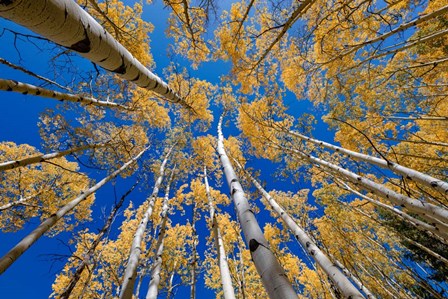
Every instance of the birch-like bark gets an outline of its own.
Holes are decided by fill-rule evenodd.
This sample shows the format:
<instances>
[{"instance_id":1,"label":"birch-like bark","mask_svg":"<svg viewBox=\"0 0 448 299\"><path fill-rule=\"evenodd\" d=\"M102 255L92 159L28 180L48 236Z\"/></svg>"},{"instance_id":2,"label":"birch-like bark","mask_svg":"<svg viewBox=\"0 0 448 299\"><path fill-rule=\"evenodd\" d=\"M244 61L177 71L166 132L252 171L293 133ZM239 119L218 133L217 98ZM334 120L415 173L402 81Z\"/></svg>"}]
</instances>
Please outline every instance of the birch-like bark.
<instances>
[{"instance_id":1,"label":"birch-like bark","mask_svg":"<svg viewBox=\"0 0 448 299\"><path fill-rule=\"evenodd\" d=\"M333 260L335 265L340 268L344 275L353 281L354 284L365 294L367 298L372 299L376 299L376 298L372 293L356 276L352 274L350 270L345 267L341 262L332 256L330 254L331 259Z\"/></svg>"},{"instance_id":2,"label":"birch-like bark","mask_svg":"<svg viewBox=\"0 0 448 299\"><path fill-rule=\"evenodd\" d=\"M141 250L141 243L143 239L150 216L151 217L156 198L158 194L160 186L163 180L164 176L165 167L172 152L174 148L175 143L169 150L164 159L160 167L159 172L159 176L156 181L154 186L153 191L149 199L148 207L143 216L135 233L132 243L127 264L123 278L123 281L121 286L119 298L122 299L128 299L132 298L136 275L138 263L140 258Z\"/></svg>"},{"instance_id":3,"label":"birch-like bark","mask_svg":"<svg viewBox=\"0 0 448 299\"><path fill-rule=\"evenodd\" d=\"M435 226L422 221L413 217L394 207L381 202L367 196L355 190L342 181L338 180L342 184L344 189L353 193L368 201L377 206L385 209L390 211L400 218L409 223L418 229L426 232L440 241L448 245L448 234L438 230Z\"/></svg>"},{"instance_id":4,"label":"birch-like bark","mask_svg":"<svg viewBox=\"0 0 448 299\"><path fill-rule=\"evenodd\" d=\"M101 107L112 108L128 111L134 111L135 109L117 103L99 100L91 97L87 97L68 93L64 93L43 88L29 84L12 80L0 79L0 90L18 92L24 95L34 95L47 98L55 99L61 101L66 101Z\"/></svg>"},{"instance_id":5,"label":"birch-like bark","mask_svg":"<svg viewBox=\"0 0 448 299\"><path fill-rule=\"evenodd\" d=\"M269 203L273 209L283 221L301 245L306 251L316 262L333 282L338 289L340 290L344 297L353 299L358 298L365 298L359 291L339 269L336 265L335 266L325 254L313 241L303 229L302 227L297 224L294 220L270 195L259 183L254 177L244 170L244 169L238 161L234 160L240 169L245 172L247 176L258 190Z\"/></svg>"},{"instance_id":6,"label":"birch-like bark","mask_svg":"<svg viewBox=\"0 0 448 299\"><path fill-rule=\"evenodd\" d=\"M242 187L227 155L224 148L222 129L222 122L223 116L221 115L218 126L218 145L217 149L223 169L230 191L231 196L237 211L238 218L256 268L261 278L263 284L270 298L281 299L297 299L297 295L294 290L283 269L270 249L267 241L264 236L262 231L258 224L254 214L251 209Z\"/></svg>"},{"instance_id":7,"label":"birch-like bark","mask_svg":"<svg viewBox=\"0 0 448 299\"><path fill-rule=\"evenodd\" d=\"M303 153L297 150L276 145L277 148L291 152L296 154L302 158L327 169L335 173L344 177L355 184L361 186L365 189L370 191L395 204L403 207L415 213L445 233L448 233L448 210L432 204L413 199L389 189L383 185L370 180L338 166L308 154Z\"/></svg>"},{"instance_id":8,"label":"birch-like bark","mask_svg":"<svg viewBox=\"0 0 448 299\"><path fill-rule=\"evenodd\" d=\"M22 197L18 200L13 202L11 202L2 206L0 206L0 211L6 210L14 206L19 205L27 205L26 202L31 199L39 195L42 192L39 192L30 196L24 197L20 196Z\"/></svg>"},{"instance_id":9,"label":"birch-like bark","mask_svg":"<svg viewBox=\"0 0 448 299\"><path fill-rule=\"evenodd\" d=\"M116 170L106 177L90 188L84 191L77 197L64 206L44 221L0 259L0 275L13 263L32 245L46 232L55 225L57 221L69 212L89 196L95 192L109 181L114 178L127 168L143 155L143 153L149 148L147 147L137 155L127 162L117 170Z\"/></svg>"},{"instance_id":10,"label":"birch-like bark","mask_svg":"<svg viewBox=\"0 0 448 299\"><path fill-rule=\"evenodd\" d=\"M371 156L343 148L320 140L314 139L296 132L292 131L288 131L288 133L301 139L337 152L345 154L357 160L366 162L380 167L389 169L395 173L400 175L410 180L413 180L434 189L444 193L444 194L448 194L448 183L441 180L420 172L383 159Z\"/></svg>"},{"instance_id":11,"label":"birch-like bark","mask_svg":"<svg viewBox=\"0 0 448 299\"><path fill-rule=\"evenodd\" d=\"M0 171L4 171L37 163L41 163L53 159L65 156L70 154L88 149L103 147L108 143L100 143L102 144L86 145L82 146L62 151L45 154L40 154L25 158L17 160L12 161L8 161L0 163Z\"/></svg>"},{"instance_id":12,"label":"birch-like bark","mask_svg":"<svg viewBox=\"0 0 448 299\"><path fill-rule=\"evenodd\" d=\"M156 246L156 258L151 275L149 286L146 296L146 299L157 299L158 294L158 290L160 282L160 274L163 262L162 257L163 252L164 248L164 242L166 229L166 225L168 220L169 202L169 198L170 186L174 178L175 168L173 168L169 179L166 186L161 215L161 220L160 229Z\"/></svg>"},{"instance_id":13,"label":"birch-like bark","mask_svg":"<svg viewBox=\"0 0 448 299\"><path fill-rule=\"evenodd\" d=\"M215 208L213 203L213 199L211 195L207 175L207 169L204 165L204 180L209 206L210 218L212 222L212 228L214 236L216 250L217 252L217 256L220 273L224 299L236 299L235 295L231 277L227 260L227 256L225 250L220 230L216 217L215 212Z\"/></svg>"},{"instance_id":14,"label":"birch-like bark","mask_svg":"<svg viewBox=\"0 0 448 299\"><path fill-rule=\"evenodd\" d=\"M120 199L118 203L114 207L109 216L105 224L96 237L86 254L87 258L80 263L76 269L69 282L67 287L64 291L60 296L59 299L68 299L71 293L75 287L81 277L82 273L87 266L89 261L88 260L92 255L103 238L105 234L109 231L111 225L118 211L121 207L126 197L134 190L138 183L135 183Z\"/></svg>"},{"instance_id":15,"label":"birch-like bark","mask_svg":"<svg viewBox=\"0 0 448 299\"><path fill-rule=\"evenodd\" d=\"M151 72L135 58L96 21L73 0L10 0L0 2L0 16L21 25L38 34L60 45L72 50L105 69L119 75L125 80L130 81L143 88L153 91L172 102L180 103L186 107L191 107L163 81Z\"/></svg>"},{"instance_id":16,"label":"birch-like bark","mask_svg":"<svg viewBox=\"0 0 448 299\"><path fill-rule=\"evenodd\" d=\"M448 265L448 259L442 256L425 246L415 241L404 236L401 236L405 241L413 245L426 252L430 255Z\"/></svg>"}]
</instances>

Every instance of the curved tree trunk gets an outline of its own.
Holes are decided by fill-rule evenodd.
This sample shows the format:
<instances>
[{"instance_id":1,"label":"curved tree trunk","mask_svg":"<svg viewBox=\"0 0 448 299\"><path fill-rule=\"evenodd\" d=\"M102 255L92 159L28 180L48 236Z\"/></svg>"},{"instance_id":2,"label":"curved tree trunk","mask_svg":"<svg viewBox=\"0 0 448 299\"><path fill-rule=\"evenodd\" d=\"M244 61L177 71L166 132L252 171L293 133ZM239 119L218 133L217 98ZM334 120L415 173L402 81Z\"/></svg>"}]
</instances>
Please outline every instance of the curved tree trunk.
<instances>
[{"instance_id":1,"label":"curved tree trunk","mask_svg":"<svg viewBox=\"0 0 448 299\"><path fill-rule=\"evenodd\" d=\"M108 32L74 1L70 0L9 0L0 2L0 16L21 25L42 36L60 45L70 49L107 70L119 75L125 80L133 82L141 87L152 91L173 102L179 103L187 107L191 107L163 81L151 72L137 60L133 57L131 53L114 39Z\"/></svg>"},{"instance_id":2,"label":"curved tree trunk","mask_svg":"<svg viewBox=\"0 0 448 299\"><path fill-rule=\"evenodd\" d=\"M164 159L160 167L159 175L154 186L153 191L149 199L148 207L135 233L131 247L127 264L123 278L123 280L120 291L119 299L128 299L132 298L136 275L138 263L140 258L141 250L141 244L149 219L152 214L155 200L159 191L160 186L164 177L165 167L175 145L173 145L169 150Z\"/></svg>"},{"instance_id":3,"label":"curved tree trunk","mask_svg":"<svg viewBox=\"0 0 448 299\"><path fill-rule=\"evenodd\" d=\"M81 192L81 194L60 209L54 214L41 223L38 227L25 237L22 240L0 259L0 274L2 273L15 261L48 230L56 224L56 222L89 196L95 192L109 181L117 176L128 167L139 159L148 148L147 147L137 155L127 162L117 170L112 173L87 190Z\"/></svg>"},{"instance_id":4,"label":"curved tree trunk","mask_svg":"<svg viewBox=\"0 0 448 299\"><path fill-rule=\"evenodd\" d=\"M264 286L270 298L281 299L297 299L297 295L294 290L283 269L270 249L261 229L258 224L256 219L245 196L243 189L224 149L222 129L221 130L223 116L221 115L218 126L218 145L217 149L223 168L224 173L229 187L231 196L237 211L238 218L240 223L254 263Z\"/></svg>"},{"instance_id":5,"label":"curved tree trunk","mask_svg":"<svg viewBox=\"0 0 448 299\"><path fill-rule=\"evenodd\" d=\"M113 108L128 111L133 111L135 110L124 105L118 104L113 102L103 101L90 97L88 97L72 94L55 91L43 88L29 84L12 80L0 79L0 90L18 92L24 95L34 95L54 99L61 101L66 101L80 103L86 105L91 105L101 107Z\"/></svg>"},{"instance_id":6,"label":"curved tree trunk","mask_svg":"<svg viewBox=\"0 0 448 299\"><path fill-rule=\"evenodd\" d=\"M227 256L225 250L221 234L217 221L215 213L215 209L213 203L213 199L210 193L210 189L207 176L207 170L204 165L204 180L209 206L210 218L212 222L212 226L217 254L218 263L220 271L223 294L224 299L236 299L235 295L231 277L227 260Z\"/></svg>"},{"instance_id":7,"label":"curved tree trunk","mask_svg":"<svg viewBox=\"0 0 448 299\"><path fill-rule=\"evenodd\" d=\"M166 185L165 194L162 208L160 230L158 235L158 239L155 252L156 253L156 257L151 276L148 290L146 295L146 299L157 299L158 293L158 288L160 284L160 274L163 262L162 257L163 252L164 248L164 242L167 222L168 220L169 202L169 198L170 186L174 178L175 168L173 168L169 179Z\"/></svg>"},{"instance_id":8,"label":"curved tree trunk","mask_svg":"<svg viewBox=\"0 0 448 299\"><path fill-rule=\"evenodd\" d=\"M353 299L358 298L365 298L343 273L330 260L313 241L308 235L280 205L269 194L248 172L246 172L238 161L234 160L240 169L244 171L258 190L269 203L270 205L291 231L301 245L307 252L317 263L332 281L345 297Z\"/></svg>"}]
</instances>

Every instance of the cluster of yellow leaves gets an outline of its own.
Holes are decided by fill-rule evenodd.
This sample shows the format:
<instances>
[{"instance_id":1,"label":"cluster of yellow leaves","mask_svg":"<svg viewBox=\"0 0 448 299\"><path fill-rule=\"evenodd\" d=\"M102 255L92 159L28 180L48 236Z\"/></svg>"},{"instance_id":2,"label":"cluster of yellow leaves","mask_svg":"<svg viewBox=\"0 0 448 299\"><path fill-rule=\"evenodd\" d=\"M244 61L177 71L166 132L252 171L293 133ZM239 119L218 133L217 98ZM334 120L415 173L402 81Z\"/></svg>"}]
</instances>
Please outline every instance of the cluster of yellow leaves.
<instances>
[{"instance_id":1,"label":"cluster of yellow leaves","mask_svg":"<svg viewBox=\"0 0 448 299\"><path fill-rule=\"evenodd\" d=\"M147 122L151 126L157 128L165 128L169 127L170 123L170 117L167 109L160 104L157 99L152 92L141 88L137 86L131 90L131 94L132 106L136 111L131 115L135 116L135 120L139 122Z\"/></svg>"},{"instance_id":2,"label":"cluster of yellow leaves","mask_svg":"<svg viewBox=\"0 0 448 299\"><path fill-rule=\"evenodd\" d=\"M204 211L209 211L209 201L206 192L206 187L201 179L193 179L190 183L189 187L191 191L187 193L180 193L185 189L181 187L178 192L176 196L176 201L180 201L179 205L180 207L184 204L189 205L195 204L197 209ZM217 190L211 187L210 188L210 195L212 199L214 207L219 210L216 205L228 205L230 202L228 197Z\"/></svg>"},{"instance_id":3,"label":"cluster of yellow leaves","mask_svg":"<svg viewBox=\"0 0 448 299\"><path fill-rule=\"evenodd\" d=\"M130 51L137 60L147 67L153 67L154 63L153 58L150 52L150 42L149 35L153 30L153 26L151 23L144 21L142 17L143 7L139 2L135 3L133 7L125 5L121 0L110 0L99 3L95 0L91 1L77 0L80 5L85 6L85 8L108 32L112 34L117 41Z\"/></svg>"},{"instance_id":4,"label":"cluster of yellow leaves","mask_svg":"<svg viewBox=\"0 0 448 299\"><path fill-rule=\"evenodd\" d=\"M87 251L90 249L93 241L97 235L88 231L82 231L76 239L76 250L70 258L62 271L57 276L52 286L53 290L52 297L57 298L64 291L72 277L74 271L83 259L88 261L88 266L82 273L81 278L72 293L73 297L87 296L90 298L96 298L101 296L110 297L115 296L115 291L121 284L121 279L120 277L123 273L124 266L129 254L130 247L136 230L147 207L147 201L135 209L131 202L128 207L124 212L125 219L120 226L120 232L115 240L104 238L99 244L91 256L86 256ZM142 241L141 246L141 261L146 262L145 256L147 248L147 244L150 244L151 236L147 235Z\"/></svg>"},{"instance_id":5,"label":"cluster of yellow leaves","mask_svg":"<svg viewBox=\"0 0 448 299\"><path fill-rule=\"evenodd\" d=\"M185 71L181 73L172 73L168 79L169 85L175 90L177 90L181 97L190 105L191 109L181 109L180 114L181 120L188 123L191 123L198 119L208 125L213 121L213 116L209 108L211 99L216 91L216 87L207 81L192 78L187 80L187 75Z\"/></svg>"},{"instance_id":6,"label":"cluster of yellow leaves","mask_svg":"<svg viewBox=\"0 0 448 299\"><path fill-rule=\"evenodd\" d=\"M51 163L34 164L0 172L0 218L1 228L4 232L20 230L24 224L34 217L38 217L42 220L46 219L89 187L89 180L83 173L78 173L79 168L77 163L68 161L64 158L51 159ZM72 230L79 222L90 220L91 208L94 198L93 194L78 205L65 217L58 222L50 232L50 236L64 230ZM25 144L17 145L12 142L2 142L0 146L0 161L5 162L32 156L40 153L32 146Z\"/></svg>"},{"instance_id":7,"label":"cluster of yellow leaves","mask_svg":"<svg viewBox=\"0 0 448 299\"><path fill-rule=\"evenodd\" d=\"M268 159L275 160L279 158L280 152L274 148L266 145L267 143L280 144L278 137L279 135L278 128L289 129L291 122L289 119L279 120L275 120L275 113L278 109L277 102L269 98L265 98L249 103L241 104L239 111L239 127L252 146L257 156L263 157Z\"/></svg>"},{"instance_id":8,"label":"cluster of yellow leaves","mask_svg":"<svg viewBox=\"0 0 448 299\"><path fill-rule=\"evenodd\" d=\"M341 262L353 273L373 292L383 297L391 297L389 291L384 289L382 284L378 283L377 279L393 279L403 286L413 285L413 278L406 271L396 265L392 260L397 258L399 239L385 227L379 226L375 220L365 216L355 210L359 208L368 215L375 219L376 215L374 206L363 200L356 199L342 205L336 201L341 200L346 193L335 185L327 185L313 193L317 200L326 205L324 216L314 220L319 236L329 253ZM399 296L403 296L404 288L398 288Z\"/></svg>"},{"instance_id":9,"label":"cluster of yellow leaves","mask_svg":"<svg viewBox=\"0 0 448 299\"><path fill-rule=\"evenodd\" d=\"M169 15L167 34L168 36L174 38L175 44L174 48L177 53L186 57L192 62L192 67L197 68L200 63L209 60L210 51L209 46L205 40L207 16L206 11L201 7L195 6L191 6L191 0L179 0L181 1L164 0L165 4L173 10Z\"/></svg>"}]
</instances>

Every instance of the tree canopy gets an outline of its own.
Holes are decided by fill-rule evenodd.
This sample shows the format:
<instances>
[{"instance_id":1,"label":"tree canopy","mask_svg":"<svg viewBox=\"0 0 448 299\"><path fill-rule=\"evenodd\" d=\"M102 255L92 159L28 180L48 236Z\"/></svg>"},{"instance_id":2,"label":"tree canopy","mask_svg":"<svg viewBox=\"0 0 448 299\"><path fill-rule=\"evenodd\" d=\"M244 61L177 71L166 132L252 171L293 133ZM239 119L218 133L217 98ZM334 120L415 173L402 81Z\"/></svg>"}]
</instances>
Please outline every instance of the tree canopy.
<instances>
[{"instance_id":1,"label":"tree canopy","mask_svg":"<svg viewBox=\"0 0 448 299\"><path fill-rule=\"evenodd\" d=\"M54 298L222 298L226 299L273 298L448 298L448 1L280 0L265 1L167 0L159 1L99 0L0 0L0 89L4 109L0 121L0 290L11 298L47 297Z\"/></svg>"}]
</instances>

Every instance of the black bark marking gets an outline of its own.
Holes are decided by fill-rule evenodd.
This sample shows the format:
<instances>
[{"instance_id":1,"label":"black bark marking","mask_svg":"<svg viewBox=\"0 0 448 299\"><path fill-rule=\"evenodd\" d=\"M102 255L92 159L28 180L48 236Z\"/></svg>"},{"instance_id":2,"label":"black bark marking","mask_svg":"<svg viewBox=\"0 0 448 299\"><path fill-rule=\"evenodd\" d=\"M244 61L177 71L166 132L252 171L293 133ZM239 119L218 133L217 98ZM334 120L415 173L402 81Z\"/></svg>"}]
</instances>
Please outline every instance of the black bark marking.
<instances>
[{"instance_id":1,"label":"black bark marking","mask_svg":"<svg viewBox=\"0 0 448 299\"><path fill-rule=\"evenodd\" d=\"M309 241L307 242L306 243L306 247L308 248L311 244Z\"/></svg>"},{"instance_id":2,"label":"black bark marking","mask_svg":"<svg viewBox=\"0 0 448 299\"><path fill-rule=\"evenodd\" d=\"M39 91L38 89L36 92L36 95L40 95L41 93L40 89Z\"/></svg>"},{"instance_id":3,"label":"black bark marking","mask_svg":"<svg viewBox=\"0 0 448 299\"><path fill-rule=\"evenodd\" d=\"M437 182L431 182L431 186L433 187L437 187L438 186Z\"/></svg>"},{"instance_id":4,"label":"black bark marking","mask_svg":"<svg viewBox=\"0 0 448 299\"><path fill-rule=\"evenodd\" d=\"M23 95L27 95L28 93L28 91L26 91L22 92Z\"/></svg>"},{"instance_id":5,"label":"black bark marking","mask_svg":"<svg viewBox=\"0 0 448 299\"><path fill-rule=\"evenodd\" d=\"M12 89L13 88L9 87L5 90L8 91L12 91Z\"/></svg>"},{"instance_id":6,"label":"black bark marking","mask_svg":"<svg viewBox=\"0 0 448 299\"><path fill-rule=\"evenodd\" d=\"M232 197L237 191L236 187L235 189L234 187L231 192Z\"/></svg>"},{"instance_id":7,"label":"black bark marking","mask_svg":"<svg viewBox=\"0 0 448 299\"><path fill-rule=\"evenodd\" d=\"M156 89L159 84L156 80L155 85L153 88L154 89Z\"/></svg>"},{"instance_id":8,"label":"black bark marking","mask_svg":"<svg viewBox=\"0 0 448 299\"><path fill-rule=\"evenodd\" d=\"M120 74L125 74L126 72L126 64L125 66L123 55L121 58L122 62L120 66L114 70L112 70L112 72Z\"/></svg>"},{"instance_id":9,"label":"black bark marking","mask_svg":"<svg viewBox=\"0 0 448 299\"><path fill-rule=\"evenodd\" d=\"M237 182L239 181L235 178L231 180L231 183Z\"/></svg>"},{"instance_id":10,"label":"black bark marking","mask_svg":"<svg viewBox=\"0 0 448 299\"><path fill-rule=\"evenodd\" d=\"M136 74L138 75L134 78L129 81L132 81L133 82L138 80L140 78L140 74Z\"/></svg>"},{"instance_id":11,"label":"black bark marking","mask_svg":"<svg viewBox=\"0 0 448 299\"><path fill-rule=\"evenodd\" d=\"M87 31L88 30L84 29L85 38L77 42L69 47L71 49L77 52L82 53L88 53L91 49L91 43L87 33Z\"/></svg>"},{"instance_id":12,"label":"black bark marking","mask_svg":"<svg viewBox=\"0 0 448 299\"><path fill-rule=\"evenodd\" d=\"M260 244L257 240L253 239L252 238L249 242L249 246L250 252L255 252L258 248Z\"/></svg>"}]
</instances>

